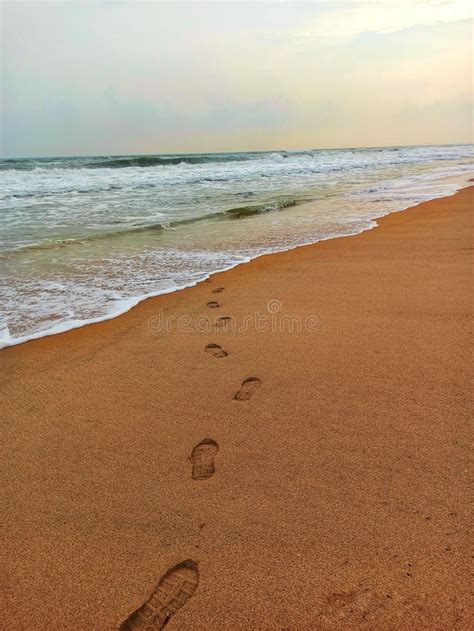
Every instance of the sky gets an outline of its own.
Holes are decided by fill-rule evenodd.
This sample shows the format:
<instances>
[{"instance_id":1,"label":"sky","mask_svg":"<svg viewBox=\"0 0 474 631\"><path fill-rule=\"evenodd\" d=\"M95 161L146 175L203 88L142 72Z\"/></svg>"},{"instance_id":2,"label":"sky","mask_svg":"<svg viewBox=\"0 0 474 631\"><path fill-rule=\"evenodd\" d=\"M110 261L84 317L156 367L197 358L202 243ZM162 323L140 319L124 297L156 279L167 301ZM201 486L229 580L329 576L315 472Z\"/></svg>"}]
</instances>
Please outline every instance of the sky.
<instances>
[{"instance_id":1,"label":"sky","mask_svg":"<svg viewBox=\"0 0 474 631\"><path fill-rule=\"evenodd\" d=\"M19 0L1 2L1 127L0 152L3 157L19 157L261 150L455 143L472 143L472 13L469 0L396 0L285 2L214 1L129 2L74 0L26 2Z\"/></svg>"}]
</instances>

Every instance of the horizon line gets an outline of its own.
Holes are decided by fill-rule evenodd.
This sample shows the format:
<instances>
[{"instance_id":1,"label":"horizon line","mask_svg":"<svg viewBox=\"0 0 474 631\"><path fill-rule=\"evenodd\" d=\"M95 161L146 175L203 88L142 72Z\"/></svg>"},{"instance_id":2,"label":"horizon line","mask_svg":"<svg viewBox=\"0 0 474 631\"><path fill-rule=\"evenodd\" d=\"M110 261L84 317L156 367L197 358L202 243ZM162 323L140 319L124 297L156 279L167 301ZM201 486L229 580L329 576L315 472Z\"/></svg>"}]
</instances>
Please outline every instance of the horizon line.
<instances>
[{"instance_id":1,"label":"horizon line","mask_svg":"<svg viewBox=\"0 0 474 631\"><path fill-rule=\"evenodd\" d=\"M132 156L136 157L147 156L211 155L228 154L256 154L288 152L323 151L335 151L369 149L398 148L448 146L473 146L474 142L461 142L459 143L429 143L413 144L391 145L370 145L335 147L313 147L293 149L284 148L278 149L240 150L220 151L166 152L113 154L109 153L66 155L13 156L7 157L0 156L0 160L16 160L55 159L109 157L116 158Z\"/></svg>"}]
</instances>

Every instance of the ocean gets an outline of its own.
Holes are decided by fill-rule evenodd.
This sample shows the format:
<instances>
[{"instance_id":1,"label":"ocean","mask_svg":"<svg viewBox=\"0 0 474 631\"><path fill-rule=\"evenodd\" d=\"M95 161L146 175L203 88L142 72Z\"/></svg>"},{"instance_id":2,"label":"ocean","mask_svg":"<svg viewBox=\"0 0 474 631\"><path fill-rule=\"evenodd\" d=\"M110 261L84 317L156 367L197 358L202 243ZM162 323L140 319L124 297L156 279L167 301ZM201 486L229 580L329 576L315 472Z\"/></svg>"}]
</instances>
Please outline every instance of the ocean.
<instances>
[{"instance_id":1,"label":"ocean","mask_svg":"<svg viewBox=\"0 0 474 631\"><path fill-rule=\"evenodd\" d=\"M0 160L0 211L1 215L0 260L0 348L117 316L148 297L170 292L198 283L214 273L248 261L263 254L280 251L334 237L355 234L376 226L374 219L425 200L451 194L459 188L453 177L472 172L473 145L449 145L330 150L53 158Z\"/></svg>"}]
</instances>

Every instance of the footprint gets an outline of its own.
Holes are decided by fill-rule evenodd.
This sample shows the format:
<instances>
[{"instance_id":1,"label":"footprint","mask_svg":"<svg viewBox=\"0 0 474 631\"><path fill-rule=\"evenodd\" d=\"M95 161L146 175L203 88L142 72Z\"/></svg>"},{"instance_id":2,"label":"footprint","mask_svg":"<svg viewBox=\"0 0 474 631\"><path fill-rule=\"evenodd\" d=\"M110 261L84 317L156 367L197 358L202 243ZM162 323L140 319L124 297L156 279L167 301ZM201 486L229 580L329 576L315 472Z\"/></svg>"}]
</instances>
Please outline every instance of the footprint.
<instances>
[{"instance_id":1,"label":"footprint","mask_svg":"<svg viewBox=\"0 0 474 631\"><path fill-rule=\"evenodd\" d=\"M205 438L193 448L191 459L193 465L192 472L192 478L195 480L204 480L210 478L214 473L214 458L218 450L218 446L217 442L210 438Z\"/></svg>"},{"instance_id":2,"label":"footprint","mask_svg":"<svg viewBox=\"0 0 474 631\"><path fill-rule=\"evenodd\" d=\"M216 322L216 327L221 328L226 327L231 324L232 318L228 316L224 316L219 318L218 318Z\"/></svg>"},{"instance_id":3,"label":"footprint","mask_svg":"<svg viewBox=\"0 0 474 631\"><path fill-rule=\"evenodd\" d=\"M211 308L216 308L220 307L220 304L218 302L214 301L211 301L207 303L207 306Z\"/></svg>"},{"instance_id":4,"label":"footprint","mask_svg":"<svg viewBox=\"0 0 474 631\"><path fill-rule=\"evenodd\" d=\"M222 287L219 287L215 289L210 292L214 294L218 293L221 293L226 288Z\"/></svg>"},{"instance_id":5,"label":"footprint","mask_svg":"<svg viewBox=\"0 0 474 631\"><path fill-rule=\"evenodd\" d=\"M162 629L173 615L192 597L197 588L199 581L198 565L193 560L189 559L174 566L162 577L154 591L146 602L129 616L119 627L119 631L158 631Z\"/></svg>"},{"instance_id":6,"label":"footprint","mask_svg":"<svg viewBox=\"0 0 474 631\"><path fill-rule=\"evenodd\" d=\"M262 382L258 378L254 377L250 377L243 382L240 389L234 396L234 400L248 400L260 386Z\"/></svg>"},{"instance_id":7,"label":"footprint","mask_svg":"<svg viewBox=\"0 0 474 631\"><path fill-rule=\"evenodd\" d=\"M220 358L228 356L228 353L224 350L218 345L213 343L211 343L206 346L205 351L205 352L212 353L213 357Z\"/></svg>"}]
</instances>

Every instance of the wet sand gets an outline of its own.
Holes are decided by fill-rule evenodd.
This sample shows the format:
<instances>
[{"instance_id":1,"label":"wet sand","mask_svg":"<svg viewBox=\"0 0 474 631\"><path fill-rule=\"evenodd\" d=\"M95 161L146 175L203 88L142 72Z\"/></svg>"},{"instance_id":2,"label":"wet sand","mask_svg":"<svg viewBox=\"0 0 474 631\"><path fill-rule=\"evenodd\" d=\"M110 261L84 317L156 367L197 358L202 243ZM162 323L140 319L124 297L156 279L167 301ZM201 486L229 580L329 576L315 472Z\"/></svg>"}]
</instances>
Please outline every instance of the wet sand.
<instances>
[{"instance_id":1,"label":"wet sand","mask_svg":"<svg viewBox=\"0 0 474 631\"><path fill-rule=\"evenodd\" d=\"M150 608L168 622L166 629L206 630L283 629L393 629L466 630L474 628L474 608L469 581L472 559L469 530L472 497L470 453L470 319L472 315L472 187L452 196L382 218L376 230L261 258L185 291L149 300L114 320L1 351L2 438L0 460L2 475L2 627L9 630L115 630L150 597L163 575L176 564L187 562L164 578ZM163 594L177 588L177 600ZM136 617L122 628L136 628Z\"/></svg>"}]
</instances>

